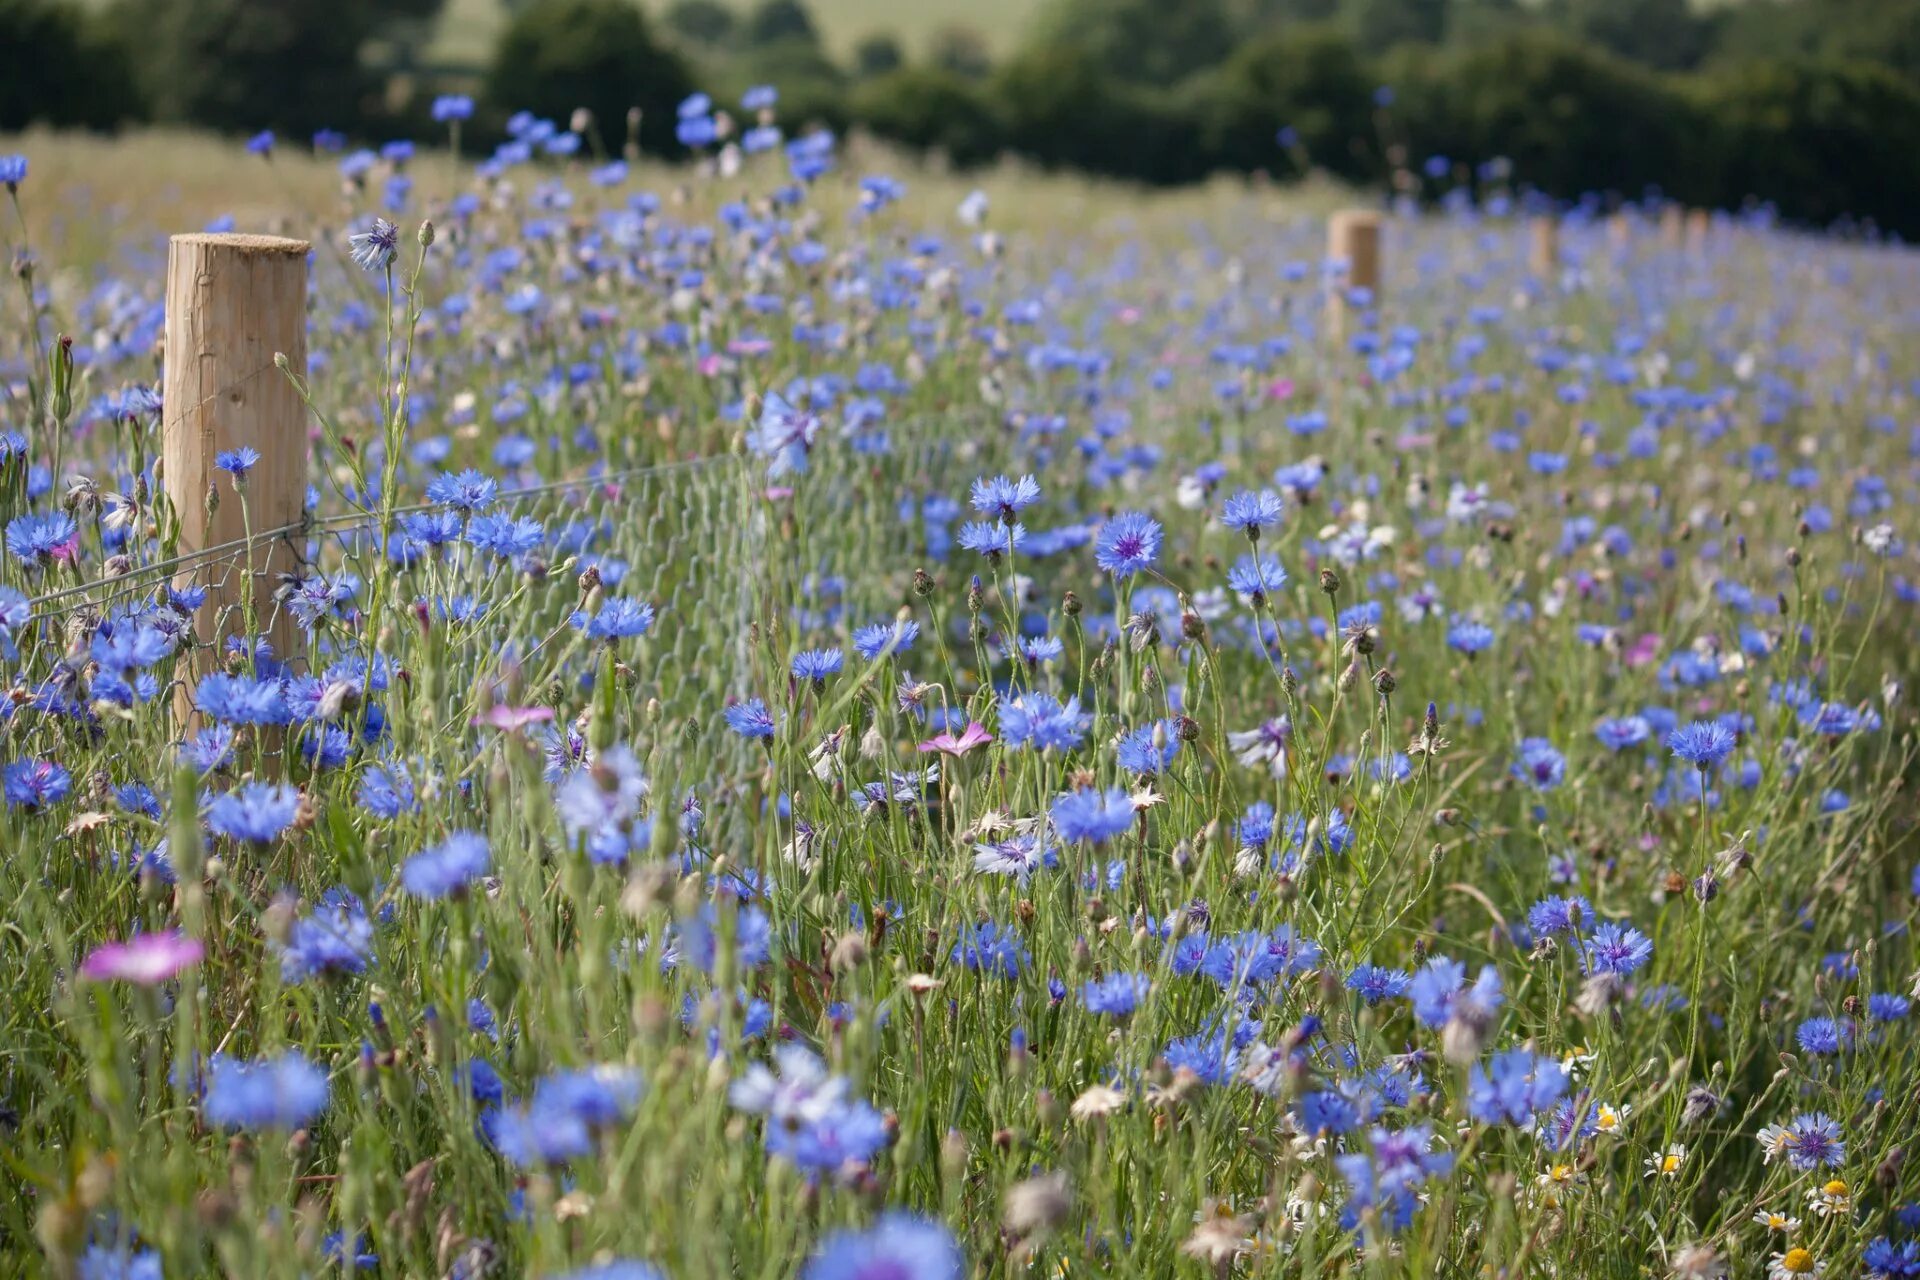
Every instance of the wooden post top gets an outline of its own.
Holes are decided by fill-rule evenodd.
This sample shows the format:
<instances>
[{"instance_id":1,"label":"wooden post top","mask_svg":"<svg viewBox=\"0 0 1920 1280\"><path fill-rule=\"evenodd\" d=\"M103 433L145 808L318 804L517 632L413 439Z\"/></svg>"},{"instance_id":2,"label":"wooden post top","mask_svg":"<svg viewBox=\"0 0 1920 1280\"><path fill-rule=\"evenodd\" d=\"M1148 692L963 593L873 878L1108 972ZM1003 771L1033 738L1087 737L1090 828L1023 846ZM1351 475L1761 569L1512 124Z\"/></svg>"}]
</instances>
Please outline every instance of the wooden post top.
<instances>
[{"instance_id":1,"label":"wooden post top","mask_svg":"<svg viewBox=\"0 0 1920 1280\"><path fill-rule=\"evenodd\" d=\"M312 250L311 242L291 238L245 233L175 233L169 238L172 244L234 249L239 251L271 254L304 255Z\"/></svg>"}]
</instances>

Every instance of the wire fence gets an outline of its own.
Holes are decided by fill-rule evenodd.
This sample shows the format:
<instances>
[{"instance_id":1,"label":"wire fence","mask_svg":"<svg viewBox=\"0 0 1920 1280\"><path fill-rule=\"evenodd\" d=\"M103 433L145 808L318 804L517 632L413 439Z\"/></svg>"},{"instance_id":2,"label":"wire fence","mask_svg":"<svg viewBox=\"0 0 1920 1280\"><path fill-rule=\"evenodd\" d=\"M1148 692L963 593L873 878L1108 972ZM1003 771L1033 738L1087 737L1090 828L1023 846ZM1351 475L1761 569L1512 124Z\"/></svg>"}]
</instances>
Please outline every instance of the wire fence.
<instances>
[{"instance_id":1,"label":"wire fence","mask_svg":"<svg viewBox=\"0 0 1920 1280\"><path fill-rule=\"evenodd\" d=\"M595 642L619 642L625 623L597 618L609 603L654 614L643 643L649 696L668 717L699 718L749 688L751 631L758 622L818 636L891 616L919 549L913 521L902 518L957 461L975 462L994 437L970 414L924 419L854 441L822 440L805 476L769 476L765 458L724 455L510 487L475 512L429 503L319 515L233 543L141 562L131 545L95 558L105 571L90 580L46 585L0 625L13 698L88 723L110 709L174 700L188 711L207 672L254 667L244 637L272 637L274 660L302 676L369 686L386 679L395 627L422 628L446 703L509 700L546 705L576 704L602 658ZM143 662L138 652L156 633L171 644L167 661ZM176 716L174 742L185 742L199 717ZM767 589L776 577L794 587L776 599Z\"/></svg>"}]
</instances>

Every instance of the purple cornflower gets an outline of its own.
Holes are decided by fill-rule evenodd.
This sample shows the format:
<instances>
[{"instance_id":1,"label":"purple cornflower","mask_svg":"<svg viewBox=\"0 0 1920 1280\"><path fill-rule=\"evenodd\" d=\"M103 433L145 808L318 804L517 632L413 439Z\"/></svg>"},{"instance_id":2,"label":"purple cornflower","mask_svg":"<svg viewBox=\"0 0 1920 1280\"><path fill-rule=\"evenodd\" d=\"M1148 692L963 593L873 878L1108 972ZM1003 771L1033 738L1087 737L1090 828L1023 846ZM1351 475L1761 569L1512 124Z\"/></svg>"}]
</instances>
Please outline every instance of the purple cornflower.
<instances>
[{"instance_id":1,"label":"purple cornflower","mask_svg":"<svg viewBox=\"0 0 1920 1280\"><path fill-rule=\"evenodd\" d=\"M389 268L397 257L398 229L396 225L377 215L366 230L351 234L348 238L350 259L357 265L369 272Z\"/></svg>"},{"instance_id":2,"label":"purple cornflower","mask_svg":"<svg viewBox=\"0 0 1920 1280\"><path fill-rule=\"evenodd\" d=\"M1119 580L1129 577L1149 567L1158 556L1162 540L1162 529L1158 522L1143 513L1130 511L1118 514L1102 526L1096 541L1095 558L1097 566Z\"/></svg>"},{"instance_id":3,"label":"purple cornflower","mask_svg":"<svg viewBox=\"0 0 1920 1280\"><path fill-rule=\"evenodd\" d=\"M1781 1144L1789 1161L1795 1169L1810 1170L1823 1166L1838 1168L1845 1162L1845 1144L1839 1123L1822 1112L1800 1114L1788 1123Z\"/></svg>"},{"instance_id":4,"label":"purple cornflower","mask_svg":"<svg viewBox=\"0 0 1920 1280\"><path fill-rule=\"evenodd\" d=\"M1522 741L1512 768L1513 775L1540 791L1549 791L1558 787L1565 778L1565 758L1546 738L1532 737Z\"/></svg>"}]
</instances>

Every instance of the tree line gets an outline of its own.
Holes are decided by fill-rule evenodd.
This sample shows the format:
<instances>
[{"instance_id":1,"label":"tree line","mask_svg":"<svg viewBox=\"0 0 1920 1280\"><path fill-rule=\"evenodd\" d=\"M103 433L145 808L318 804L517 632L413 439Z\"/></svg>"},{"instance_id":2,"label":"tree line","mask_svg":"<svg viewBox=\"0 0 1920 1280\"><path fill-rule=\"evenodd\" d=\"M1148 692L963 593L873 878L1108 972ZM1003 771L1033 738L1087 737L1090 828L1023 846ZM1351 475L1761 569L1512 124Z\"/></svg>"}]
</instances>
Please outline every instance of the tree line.
<instances>
[{"instance_id":1,"label":"tree line","mask_svg":"<svg viewBox=\"0 0 1920 1280\"><path fill-rule=\"evenodd\" d=\"M0 87L0 129L38 121L97 128L150 120L297 137L327 129L371 138L438 136L430 103L445 91L471 91L478 105L467 136L486 143L521 109L565 121L585 106L616 150L634 107L647 150L676 153L675 107L698 86L725 103L753 84L777 84L786 126L857 127L968 166L1012 152L1049 165L1153 184L1185 183L1221 171L1265 171L1281 178L1313 169L1422 197L1494 182L1562 201L1600 192L1635 199L1651 189L1689 203L1727 208L1765 200L1785 218L1819 226L1849 217L1908 237L1920 228L1920 4L1882 0L1751 0L1702 12L1677 0L1051 0L1015 49L997 60L979 35L960 25L939 29L913 52L886 32L862 40L847 60L832 56L803 0L766 0L745 10L714 0L680 0L653 18L630 0L507 0L509 17L486 67L436 68L425 51L443 0L121 0L97 10L66 0L0 0L0 48L18 50Z\"/></svg>"}]
</instances>

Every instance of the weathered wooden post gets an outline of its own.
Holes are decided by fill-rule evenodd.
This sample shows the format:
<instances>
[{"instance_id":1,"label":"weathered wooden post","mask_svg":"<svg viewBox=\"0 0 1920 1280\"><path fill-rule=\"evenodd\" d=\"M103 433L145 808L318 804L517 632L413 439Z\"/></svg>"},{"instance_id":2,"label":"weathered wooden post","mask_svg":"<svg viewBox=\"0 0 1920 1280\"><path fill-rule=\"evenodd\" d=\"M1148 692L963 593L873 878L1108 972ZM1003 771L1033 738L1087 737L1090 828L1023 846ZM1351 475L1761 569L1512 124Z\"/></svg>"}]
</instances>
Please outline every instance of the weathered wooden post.
<instances>
[{"instance_id":1,"label":"weathered wooden post","mask_svg":"<svg viewBox=\"0 0 1920 1280\"><path fill-rule=\"evenodd\" d=\"M1662 245L1666 249L1676 251L1683 247L1685 213L1679 204L1669 203L1661 208L1660 228Z\"/></svg>"},{"instance_id":2,"label":"weathered wooden post","mask_svg":"<svg viewBox=\"0 0 1920 1280\"><path fill-rule=\"evenodd\" d=\"M1711 215L1706 209L1696 208L1688 211L1686 222L1686 248L1689 253L1697 256L1705 251L1711 223Z\"/></svg>"},{"instance_id":3,"label":"weathered wooden post","mask_svg":"<svg viewBox=\"0 0 1920 1280\"><path fill-rule=\"evenodd\" d=\"M304 378L306 366L307 241L241 234L182 234L171 238L166 287L163 392L165 490L179 522L178 555L230 547L193 569L183 569L176 583L206 587L208 595L196 615L194 633L201 646L193 661L193 679L218 665L226 638L251 631L267 639L278 657L290 653L295 633L291 618L273 600L282 574L295 570L302 542L277 532L300 521L304 507L307 443L305 406L285 373L276 367L276 355L284 355L289 371ZM215 468L219 454L245 448L259 454L237 490L233 474ZM176 693L176 711L183 723L193 706L193 688L184 684Z\"/></svg>"},{"instance_id":4,"label":"weathered wooden post","mask_svg":"<svg viewBox=\"0 0 1920 1280\"><path fill-rule=\"evenodd\" d=\"M1610 216L1607 223L1609 245L1616 256L1623 254L1631 247L1633 227L1628 215L1623 211L1617 211Z\"/></svg>"},{"instance_id":5,"label":"weathered wooden post","mask_svg":"<svg viewBox=\"0 0 1920 1280\"><path fill-rule=\"evenodd\" d=\"M1559 222L1555 215L1549 213L1534 216L1530 221L1530 243L1528 265L1530 274L1544 280L1552 280L1559 273Z\"/></svg>"},{"instance_id":6,"label":"weathered wooden post","mask_svg":"<svg viewBox=\"0 0 1920 1280\"><path fill-rule=\"evenodd\" d=\"M1328 291L1327 324L1330 335L1337 339L1344 335L1348 310L1347 293L1354 289L1365 289L1377 303L1380 296L1381 280L1381 216L1373 210L1351 209L1336 212L1328 223L1328 258L1334 262L1344 262L1347 268L1344 286Z\"/></svg>"}]
</instances>

